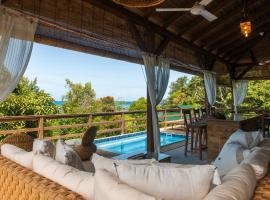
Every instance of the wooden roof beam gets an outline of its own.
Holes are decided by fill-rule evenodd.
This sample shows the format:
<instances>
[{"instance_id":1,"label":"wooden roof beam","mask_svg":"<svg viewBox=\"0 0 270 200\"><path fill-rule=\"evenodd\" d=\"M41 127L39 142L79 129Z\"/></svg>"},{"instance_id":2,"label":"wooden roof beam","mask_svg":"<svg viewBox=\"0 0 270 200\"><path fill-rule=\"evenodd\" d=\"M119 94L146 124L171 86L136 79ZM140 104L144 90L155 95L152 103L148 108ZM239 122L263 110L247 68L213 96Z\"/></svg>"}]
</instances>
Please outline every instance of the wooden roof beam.
<instances>
[{"instance_id":1,"label":"wooden roof beam","mask_svg":"<svg viewBox=\"0 0 270 200\"><path fill-rule=\"evenodd\" d=\"M133 39L135 40L138 46L141 51L146 51L146 47L143 40L142 39L140 33L135 24L132 23L134 22L128 21L127 24Z\"/></svg>"},{"instance_id":2,"label":"wooden roof beam","mask_svg":"<svg viewBox=\"0 0 270 200\"><path fill-rule=\"evenodd\" d=\"M163 39L158 47L155 51L154 53L159 56L159 55L163 54L162 53L166 48L170 40L166 37L166 38Z\"/></svg>"},{"instance_id":3,"label":"wooden roof beam","mask_svg":"<svg viewBox=\"0 0 270 200\"><path fill-rule=\"evenodd\" d=\"M202 48L196 45L191 43L187 40L178 36L175 34L156 24L136 14L131 12L123 7L112 2L111 1L103 0L95 1L97 0L84 0L82 1L87 2L95 6L105 10L114 14L119 17L132 21L133 23L144 27L144 28L149 27L157 34L162 35L160 36L166 37L171 41L175 42L175 43L186 47L191 49L196 52L210 56L212 56L221 62L225 64L228 64L228 62L222 58L210 52L209 52Z\"/></svg>"}]
</instances>

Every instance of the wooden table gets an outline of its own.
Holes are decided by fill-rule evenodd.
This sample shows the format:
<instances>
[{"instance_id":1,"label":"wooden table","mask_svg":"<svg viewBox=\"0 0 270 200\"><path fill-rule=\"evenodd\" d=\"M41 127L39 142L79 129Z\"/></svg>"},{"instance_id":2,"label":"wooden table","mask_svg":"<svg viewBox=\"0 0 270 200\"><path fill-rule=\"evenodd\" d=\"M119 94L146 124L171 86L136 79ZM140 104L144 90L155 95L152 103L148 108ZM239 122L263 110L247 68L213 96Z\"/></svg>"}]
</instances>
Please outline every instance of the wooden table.
<instances>
[{"instance_id":1,"label":"wooden table","mask_svg":"<svg viewBox=\"0 0 270 200\"><path fill-rule=\"evenodd\" d=\"M138 159L138 160L142 159L146 159L155 158L157 161L162 162L169 162L170 164L171 160L171 156L167 155L168 154L160 153L157 159L155 155L153 154L155 153L144 151L138 151L140 152L136 152L128 154L124 154L113 157L115 159L121 160L134 159Z\"/></svg>"}]
</instances>

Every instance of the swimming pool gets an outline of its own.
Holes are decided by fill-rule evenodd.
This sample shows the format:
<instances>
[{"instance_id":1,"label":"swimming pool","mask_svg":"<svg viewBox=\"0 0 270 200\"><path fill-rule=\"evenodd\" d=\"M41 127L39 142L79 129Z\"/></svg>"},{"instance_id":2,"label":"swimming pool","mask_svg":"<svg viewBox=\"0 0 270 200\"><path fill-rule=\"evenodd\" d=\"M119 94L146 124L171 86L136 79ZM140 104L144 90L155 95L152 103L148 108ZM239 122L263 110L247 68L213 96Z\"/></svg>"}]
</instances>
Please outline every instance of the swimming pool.
<instances>
[{"instance_id":1,"label":"swimming pool","mask_svg":"<svg viewBox=\"0 0 270 200\"><path fill-rule=\"evenodd\" d=\"M140 151L145 151L146 149L146 133L144 132L140 132L136 133L128 134L107 138L97 139L94 143L96 144L99 149L101 149L115 153L120 154L127 154ZM161 146L163 146L183 141L185 140L185 136L170 133L166 133L162 132L160 137L161 139Z\"/></svg>"}]
</instances>

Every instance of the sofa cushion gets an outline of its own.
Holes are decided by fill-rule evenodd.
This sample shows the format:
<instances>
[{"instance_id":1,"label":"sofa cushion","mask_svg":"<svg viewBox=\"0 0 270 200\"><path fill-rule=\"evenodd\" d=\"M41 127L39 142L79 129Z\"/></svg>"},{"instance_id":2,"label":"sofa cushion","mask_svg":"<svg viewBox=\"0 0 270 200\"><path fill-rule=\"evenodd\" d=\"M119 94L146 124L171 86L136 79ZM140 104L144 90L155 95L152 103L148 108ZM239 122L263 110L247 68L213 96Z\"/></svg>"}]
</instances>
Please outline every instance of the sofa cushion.
<instances>
[{"instance_id":1,"label":"sofa cushion","mask_svg":"<svg viewBox=\"0 0 270 200\"><path fill-rule=\"evenodd\" d=\"M29 169L32 169L33 167L33 152L28 152L23 149L20 148L10 144L3 144L1 147L1 154L5 157L25 167Z\"/></svg>"},{"instance_id":2,"label":"sofa cushion","mask_svg":"<svg viewBox=\"0 0 270 200\"><path fill-rule=\"evenodd\" d=\"M116 174L115 167L115 165L124 164L124 163L128 164L141 165L153 165L151 164L157 161L155 159L151 159L133 160L132 159L126 160L117 160L109 158L104 157L97 154L93 154L92 158L92 162L94 165L96 170L103 169L104 169L114 174Z\"/></svg>"},{"instance_id":3,"label":"sofa cushion","mask_svg":"<svg viewBox=\"0 0 270 200\"><path fill-rule=\"evenodd\" d=\"M120 182L118 178L111 173L105 170L97 170L96 174L95 174L94 199L97 200L149 200L155 200L157 199L137 190L125 184Z\"/></svg>"},{"instance_id":4,"label":"sofa cushion","mask_svg":"<svg viewBox=\"0 0 270 200\"><path fill-rule=\"evenodd\" d=\"M56 149L54 144L53 144L51 140L45 140L35 139L33 145L33 152L35 155L39 154L47 156L54 158L55 157L55 153Z\"/></svg>"},{"instance_id":5,"label":"sofa cushion","mask_svg":"<svg viewBox=\"0 0 270 200\"><path fill-rule=\"evenodd\" d=\"M244 147L250 149L258 145L263 139L262 135L260 131L257 131L247 132L240 129L239 129L232 134L228 140L228 143L238 143L242 145Z\"/></svg>"},{"instance_id":6,"label":"sofa cushion","mask_svg":"<svg viewBox=\"0 0 270 200\"><path fill-rule=\"evenodd\" d=\"M262 178L267 174L269 165L270 157L269 158L270 151L262 148L256 147L252 150L252 151L242 163L245 163L250 164L255 172L255 173L257 180L261 179Z\"/></svg>"},{"instance_id":7,"label":"sofa cushion","mask_svg":"<svg viewBox=\"0 0 270 200\"><path fill-rule=\"evenodd\" d=\"M55 160L63 164L72 166L80 170L86 171L85 170L83 166L82 162L80 158L77 154L72 148L65 144L66 143L62 140L58 140L56 144L56 149Z\"/></svg>"},{"instance_id":8,"label":"sofa cushion","mask_svg":"<svg viewBox=\"0 0 270 200\"><path fill-rule=\"evenodd\" d=\"M33 170L37 173L51 180L56 182L61 185L83 196L85 199L90 200L94 200L94 175L95 174L82 171L79 170L71 166L65 165L58 162L49 157L41 155L35 155L33 161Z\"/></svg>"},{"instance_id":9,"label":"sofa cushion","mask_svg":"<svg viewBox=\"0 0 270 200\"><path fill-rule=\"evenodd\" d=\"M250 152L250 150L249 149L245 149L241 144L235 143L226 143L223 147L221 151L216 159L213 164L217 167L219 172L220 176L224 176L226 174L232 169L239 165Z\"/></svg>"},{"instance_id":10,"label":"sofa cushion","mask_svg":"<svg viewBox=\"0 0 270 200\"><path fill-rule=\"evenodd\" d=\"M148 194L156 197L157 198L172 200L200 200L207 195L211 186L213 179L215 171L215 167L211 165L199 165L191 167L185 168L161 167L154 165L149 166L143 165L139 165L121 164L117 167L117 171L120 181Z\"/></svg>"},{"instance_id":11,"label":"sofa cushion","mask_svg":"<svg viewBox=\"0 0 270 200\"><path fill-rule=\"evenodd\" d=\"M214 188L204 199L205 200L248 200L252 198L257 181L256 180L255 174L251 166L247 164L241 164L229 172L223 179L223 180L222 184Z\"/></svg>"},{"instance_id":12,"label":"sofa cushion","mask_svg":"<svg viewBox=\"0 0 270 200\"><path fill-rule=\"evenodd\" d=\"M85 171L93 173L95 172L95 168L93 164L90 160L86 161L83 161L82 163L85 170Z\"/></svg>"}]
</instances>

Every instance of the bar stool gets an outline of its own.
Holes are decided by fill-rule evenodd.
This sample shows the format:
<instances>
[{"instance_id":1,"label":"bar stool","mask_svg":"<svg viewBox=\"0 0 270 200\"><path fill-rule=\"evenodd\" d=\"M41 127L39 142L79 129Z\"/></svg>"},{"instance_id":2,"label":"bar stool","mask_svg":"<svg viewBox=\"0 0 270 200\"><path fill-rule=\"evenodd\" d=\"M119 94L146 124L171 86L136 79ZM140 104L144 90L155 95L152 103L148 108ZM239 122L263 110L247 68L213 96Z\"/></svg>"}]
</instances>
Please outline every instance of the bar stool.
<instances>
[{"instance_id":1,"label":"bar stool","mask_svg":"<svg viewBox=\"0 0 270 200\"><path fill-rule=\"evenodd\" d=\"M191 149L193 149L193 136L194 130L192 125L192 121L191 110L185 110L187 109L183 110L182 111L184 119L184 125L186 129L185 147L185 156L187 156L187 152L189 139L189 135L191 132Z\"/></svg>"},{"instance_id":2,"label":"bar stool","mask_svg":"<svg viewBox=\"0 0 270 200\"><path fill-rule=\"evenodd\" d=\"M199 109L195 109L193 110L195 121L200 121L201 118L200 111Z\"/></svg>"}]
</instances>

